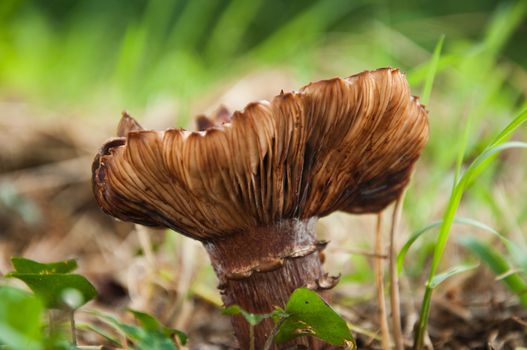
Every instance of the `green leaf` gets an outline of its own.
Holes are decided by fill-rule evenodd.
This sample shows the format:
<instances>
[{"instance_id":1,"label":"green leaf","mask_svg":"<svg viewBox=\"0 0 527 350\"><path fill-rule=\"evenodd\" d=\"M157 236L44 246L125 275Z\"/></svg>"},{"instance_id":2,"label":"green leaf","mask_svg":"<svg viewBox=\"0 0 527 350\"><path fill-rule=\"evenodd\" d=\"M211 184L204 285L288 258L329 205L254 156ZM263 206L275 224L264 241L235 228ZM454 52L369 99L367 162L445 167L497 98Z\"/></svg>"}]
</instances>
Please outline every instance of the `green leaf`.
<instances>
[{"instance_id":1,"label":"green leaf","mask_svg":"<svg viewBox=\"0 0 527 350\"><path fill-rule=\"evenodd\" d=\"M133 314L136 319L141 325L144 328L148 330L161 330L163 327L159 321L152 316L146 313L131 309L127 310Z\"/></svg>"},{"instance_id":2,"label":"green leaf","mask_svg":"<svg viewBox=\"0 0 527 350\"><path fill-rule=\"evenodd\" d=\"M93 285L83 276L75 274L45 274L12 272L5 276L19 279L26 283L31 290L44 301L46 307L50 308L71 309L75 309L83 305L97 296L97 293ZM77 295L73 298L70 297Z\"/></svg>"},{"instance_id":3,"label":"green leaf","mask_svg":"<svg viewBox=\"0 0 527 350\"><path fill-rule=\"evenodd\" d=\"M335 345L344 345L348 342L355 343L352 335L346 323L317 293L306 288L299 288L294 291L289 300L285 308L285 312L289 315L282 323L275 337L276 343L282 343L304 335L309 335L314 336L328 343Z\"/></svg>"},{"instance_id":4,"label":"green leaf","mask_svg":"<svg viewBox=\"0 0 527 350\"><path fill-rule=\"evenodd\" d=\"M136 319L141 325L144 329L154 331L158 331L169 337L176 335L179 339L182 344L185 345L187 341L187 335L183 332L179 330L162 325L157 319L150 315L146 313L137 310L129 309L128 311L133 314Z\"/></svg>"},{"instance_id":5,"label":"green leaf","mask_svg":"<svg viewBox=\"0 0 527 350\"><path fill-rule=\"evenodd\" d=\"M244 317L247 322L253 326L255 326L260 323L263 319L269 318L273 316L273 313L263 314L258 314L250 313L241 308L239 305L231 305L223 310L223 314L228 315L236 315L240 314Z\"/></svg>"},{"instance_id":6,"label":"green leaf","mask_svg":"<svg viewBox=\"0 0 527 350\"><path fill-rule=\"evenodd\" d=\"M78 266L76 261L72 259L68 260L50 263L42 263L32 260L21 257L12 257L11 261L16 272L21 273L48 274L62 274L69 273L75 270Z\"/></svg>"},{"instance_id":7,"label":"green leaf","mask_svg":"<svg viewBox=\"0 0 527 350\"><path fill-rule=\"evenodd\" d=\"M100 327L94 323L82 323L76 322L76 326L78 330L84 330L93 332L104 338L115 346L119 348L123 347L118 338L101 327Z\"/></svg>"},{"instance_id":8,"label":"green leaf","mask_svg":"<svg viewBox=\"0 0 527 350\"><path fill-rule=\"evenodd\" d=\"M68 260L50 263L43 263L20 257L15 257L11 259L15 271L8 274L5 276L19 279L26 283L31 290L44 301L46 307L74 310L81 306L95 297L98 294L92 284L84 277L80 275L69 273L77 268L77 264L75 260Z\"/></svg>"},{"instance_id":9,"label":"green leaf","mask_svg":"<svg viewBox=\"0 0 527 350\"><path fill-rule=\"evenodd\" d=\"M36 297L28 293L12 287L4 286L0 288L0 343L6 345L8 349L15 349L38 350L42 349L42 341L41 324L44 308L41 301Z\"/></svg>"},{"instance_id":10,"label":"green leaf","mask_svg":"<svg viewBox=\"0 0 527 350\"><path fill-rule=\"evenodd\" d=\"M100 319L124 334L129 339L134 342L135 346L134 349L149 350L149 349L162 350L178 350L178 348L171 337L159 330L140 327L133 325L129 325L121 322L114 317L109 315L97 314ZM164 328L158 321L152 318L151 316L144 313L138 312L139 317L150 327L157 324ZM177 334L180 340L182 339L180 335L183 332L177 331ZM183 339L186 343L186 334ZM152 322L153 319L156 322Z\"/></svg>"},{"instance_id":11,"label":"green leaf","mask_svg":"<svg viewBox=\"0 0 527 350\"><path fill-rule=\"evenodd\" d=\"M455 266L444 272L436 275L434 277L430 283L430 287L432 288L436 288L436 287L447 279L451 277L460 273L465 272L476 268L480 265L478 264L473 264L469 265L463 265Z\"/></svg>"}]
</instances>

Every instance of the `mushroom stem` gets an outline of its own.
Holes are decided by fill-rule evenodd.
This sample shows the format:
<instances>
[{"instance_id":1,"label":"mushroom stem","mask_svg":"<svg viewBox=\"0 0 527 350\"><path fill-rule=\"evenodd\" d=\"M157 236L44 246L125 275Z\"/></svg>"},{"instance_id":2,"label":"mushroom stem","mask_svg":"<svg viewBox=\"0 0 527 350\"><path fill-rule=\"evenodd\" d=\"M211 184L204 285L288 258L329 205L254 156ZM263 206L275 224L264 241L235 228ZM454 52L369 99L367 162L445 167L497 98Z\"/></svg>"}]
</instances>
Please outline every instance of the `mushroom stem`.
<instances>
[{"instance_id":1,"label":"mushroom stem","mask_svg":"<svg viewBox=\"0 0 527 350\"><path fill-rule=\"evenodd\" d=\"M250 232L240 232L219 240L204 243L220 282L219 286L225 306L236 304L248 312L260 314L273 312L275 306L283 307L294 290L300 287L307 287L320 292L332 288L338 281L323 272L320 252L326 244L316 240L314 231L316 218L305 220L283 220L271 226L258 227ZM249 324L239 314L231 319L241 349L248 349L250 345L250 334ZM272 319L266 319L254 327L254 339L255 349L263 349L267 339L273 332L274 325ZM287 348L293 344L301 344L311 349L320 349L321 342L303 337L283 345ZM272 348L281 349L282 345Z\"/></svg>"},{"instance_id":2,"label":"mushroom stem","mask_svg":"<svg viewBox=\"0 0 527 350\"><path fill-rule=\"evenodd\" d=\"M377 291L377 299L379 311L379 320L381 331L381 341L383 350L389 350L391 347L391 341L389 332L388 321L384 296L384 276L383 261L379 256L384 254L384 250L382 242L382 212L377 215L375 241L375 253L377 256L374 263Z\"/></svg>"}]
</instances>

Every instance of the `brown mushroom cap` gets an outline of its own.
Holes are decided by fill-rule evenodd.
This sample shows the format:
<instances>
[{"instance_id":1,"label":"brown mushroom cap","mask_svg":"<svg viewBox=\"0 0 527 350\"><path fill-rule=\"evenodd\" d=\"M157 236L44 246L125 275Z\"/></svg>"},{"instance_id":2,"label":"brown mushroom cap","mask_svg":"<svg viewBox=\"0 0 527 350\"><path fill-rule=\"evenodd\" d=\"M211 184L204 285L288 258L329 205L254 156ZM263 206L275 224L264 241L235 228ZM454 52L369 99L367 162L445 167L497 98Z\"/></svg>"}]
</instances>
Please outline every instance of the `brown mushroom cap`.
<instances>
[{"instance_id":1,"label":"brown mushroom cap","mask_svg":"<svg viewBox=\"0 0 527 350\"><path fill-rule=\"evenodd\" d=\"M105 212L120 219L146 225L167 227L204 241L261 226L277 223L282 219L320 217L338 210L354 213L372 213L380 211L397 198L408 183L413 166L426 142L428 135L427 112L410 93L405 76L396 69L387 68L358 74L345 79L338 78L309 84L297 92L282 93L269 102L250 103L243 111L234 113L229 122L211 127L201 132L191 132L181 129L158 131L144 130L125 113L119 127L119 138L112 139L102 147L93 164L93 189L98 202Z\"/></svg>"}]
</instances>

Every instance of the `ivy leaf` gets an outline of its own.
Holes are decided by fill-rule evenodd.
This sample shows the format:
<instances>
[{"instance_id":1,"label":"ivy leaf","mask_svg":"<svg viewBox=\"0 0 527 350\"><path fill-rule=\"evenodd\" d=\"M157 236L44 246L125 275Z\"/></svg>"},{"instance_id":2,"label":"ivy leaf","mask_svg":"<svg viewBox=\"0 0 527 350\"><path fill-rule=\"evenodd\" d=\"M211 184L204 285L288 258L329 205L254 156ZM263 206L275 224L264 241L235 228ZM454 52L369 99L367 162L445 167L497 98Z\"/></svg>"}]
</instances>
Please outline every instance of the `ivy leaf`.
<instances>
[{"instance_id":1,"label":"ivy leaf","mask_svg":"<svg viewBox=\"0 0 527 350\"><path fill-rule=\"evenodd\" d=\"M306 288L299 288L294 291L287 303L285 311L289 316L283 320L274 339L276 343L282 343L293 339L300 336L308 335L316 337L330 344L343 346L351 343L354 349L355 347L353 337L345 321L315 292Z\"/></svg>"}]
</instances>

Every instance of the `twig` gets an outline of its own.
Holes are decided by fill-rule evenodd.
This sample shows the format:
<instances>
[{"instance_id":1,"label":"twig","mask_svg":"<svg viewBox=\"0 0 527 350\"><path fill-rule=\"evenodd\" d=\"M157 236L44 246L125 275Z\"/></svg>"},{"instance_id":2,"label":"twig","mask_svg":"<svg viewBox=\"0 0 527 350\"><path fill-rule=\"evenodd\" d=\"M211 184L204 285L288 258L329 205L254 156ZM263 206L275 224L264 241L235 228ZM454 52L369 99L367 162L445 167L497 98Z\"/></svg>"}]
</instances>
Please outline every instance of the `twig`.
<instances>
[{"instance_id":1,"label":"twig","mask_svg":"<svg viewBox=\"0 0 527 350\"><path fill-rule=\"evenodd\" d=\"M344 252L350 254L359 255L371 258L388 259L388 255L386 254L377 254L374 252L370 252L365 250L349 248L333 248L332 251L339 252Z\"/></svg>"},{"instance_id":2,"label":"twig","mask_svg":"<svg viewBox=\"0 0 527 350\"><path fill-rule=\"evenodd\" d=\"M375 268L376 283L377 289L377 299L379 310L379 321L381 329L382 346L384 350L389 350L391 341L389 332L386 308L384 297L384 288L382 259L376 258L374 266ZM383 254L382 239L382 212L377 215L376 233L375 236L375 254L379 256Z\"/></svg>"},{"instance_id":3,"label":"twig","mask_svg":"<svg viewBox=\"0 0 527 350\"><path fill-rule=\"evenodd\" d=\"M521 318L516 316L512 316L511 319L517 323L525 327L527 327L527 321L522 320Z\"/></svg>"},{"instance_id":4,"label":"twig","mask_svg":"<svg viewBox=\"0 0 527 350\"><path fill-rule=\"evenodd\" d=\"M404 350L404 341L401 324L399 284L396 262L396 257L395 236L401 215L402 203L404 199L404 193L397 199L393 210L390 234L389 261L390 283L390 294L391 310L392 328L395 344L395 348L398 350Z\"/></svg>"}]
</instances>

